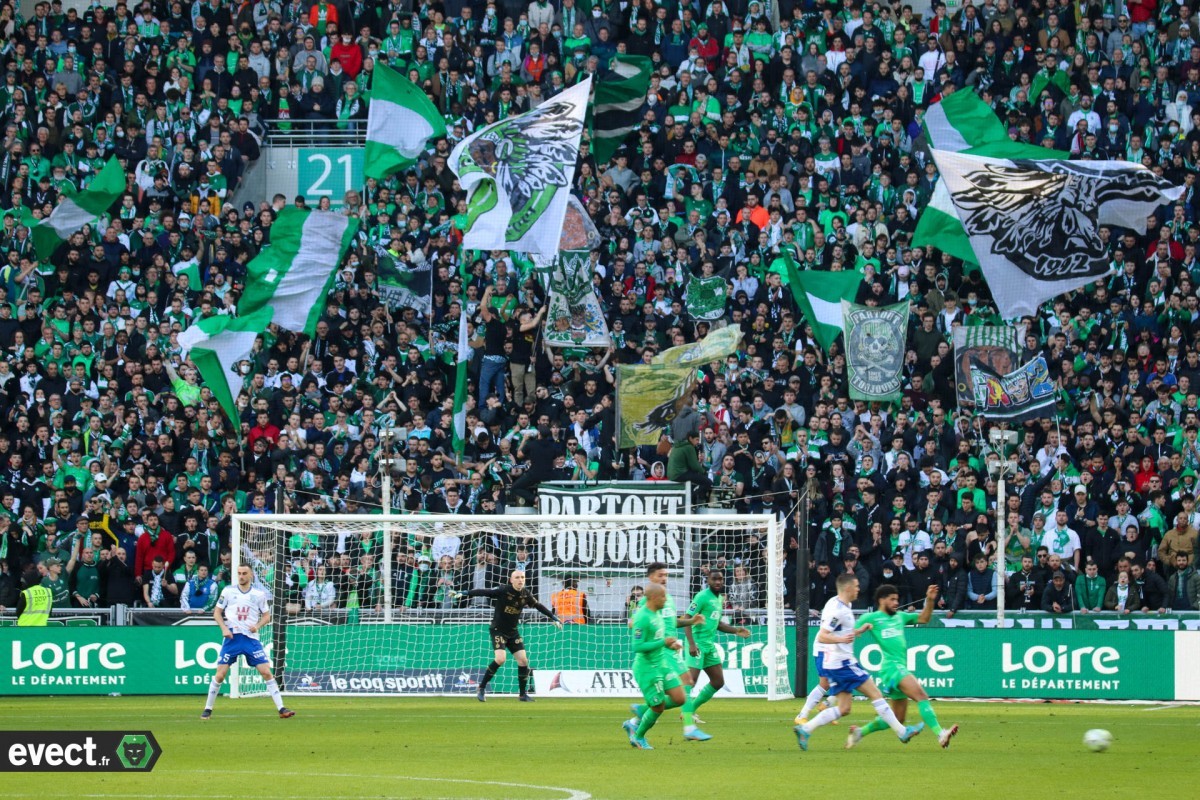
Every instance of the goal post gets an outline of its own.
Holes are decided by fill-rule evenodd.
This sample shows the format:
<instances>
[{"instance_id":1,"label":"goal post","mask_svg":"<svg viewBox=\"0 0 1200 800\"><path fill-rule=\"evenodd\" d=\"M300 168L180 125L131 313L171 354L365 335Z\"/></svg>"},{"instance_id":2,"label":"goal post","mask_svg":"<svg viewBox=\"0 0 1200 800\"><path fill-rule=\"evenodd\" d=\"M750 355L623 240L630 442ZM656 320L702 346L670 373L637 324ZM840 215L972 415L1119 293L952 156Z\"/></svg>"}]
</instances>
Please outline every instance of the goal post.
<instances>
[{"instance_id":1,"label":"goal post","mask_svg":"<svg viewBox=\"0 0 1200 800\"><path fill-rule=\"evenodd\" d=\"M751 629L749 640L718 633L717 640L729 694L779 699L792 697L785 626L783 524L771 515L710 514L635 516L517 515L236 515L232 525L232 566L250 565L257 585L272 593L273 608L284 610L262 634L285 693L292 695L472 695L492 654L488 630L491 600L466 597L469 590L503 585L513 569L524 568L530 590L547 608L580 608L578 590L586 599L586 618L559 631L535 610L525 610L521 628L534 672L535 691L545 696L639 696L630 673L632 658L627 627L631 604L644 588L647 564L664 563L668 568L668 589L680 614L702 587L706 569L721 569L726 577L726 621ZM265 688L256 671L235 664L230 690L234 697L264 694ZM516 692L515 667L505 666L488 688L496 693ZM275 636L274 625L286 625L286 636ZM287 642L279 653L273 642Z\"/></svg>"}]
</instances>

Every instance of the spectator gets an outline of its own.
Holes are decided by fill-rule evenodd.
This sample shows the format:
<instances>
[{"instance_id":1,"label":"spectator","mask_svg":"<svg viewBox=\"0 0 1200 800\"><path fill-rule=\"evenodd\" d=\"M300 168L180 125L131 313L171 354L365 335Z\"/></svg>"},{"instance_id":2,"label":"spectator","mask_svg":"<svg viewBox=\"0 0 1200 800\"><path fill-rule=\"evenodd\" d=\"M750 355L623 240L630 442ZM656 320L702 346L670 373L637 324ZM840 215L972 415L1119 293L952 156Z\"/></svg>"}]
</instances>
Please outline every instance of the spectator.
<instances>
[{"instance_id":1,"label":"spectator","mask_svg":"<svg viewBox=\"0 0 1200 800\"><path fill-rule=\"evenodd\" d=\"M140 582L142 589L142 601L147 608L169 608L178 607L179 587L167 567L165 559L161 556L155 555L151 560L151 568L142 575Z\"/></svg>"},{"instance_id":2,"label":"spectator","mask_svg":"<svg viewBox=\"0 0 1200 800\"><path fill-rule=\"evenodd\" d=\"M1134 562L1131 567L1131 576L1142 603L1142 613L1151 612L1163 613L1168 606L1168 591L1166 583L1156 571L1139 562Z\"/></svg>"},{"instance_id":3,"label":"spectator","mask_svg":"<svg viewBox=\"0 0 1200 800\"><path fill-rule=\"evenodd\" d=\"M1073 613L1076 609L1076 600L1073 588L1066 579L1066 574L1061 570L1055 570L1052 574L1050 582L1043 592L1041 610L1048 613L1065 614Z\"/></svg>"},{"instance_id":4,"label":"spectator","mask_svg":"<svg viewBox=\"0 0 1200 800\"><path fill-rule=\"evenodd\" d=\"M186 611L209 612L215 607L219 594L217 590L217 582L210 577L208 565L200 564L192 575L187 578L180 595L180 608ZM179 576L177 571L175 578Z\"/></svg>"},{"instance_id":5,"label":"spectator","mask_svg":"<svg viewBox=\"0 0 1200 800\"><path fill-rule=\"evenodd\" d=\"M974 610L993 610L996 606L996 597L998 593L998 583L996 571L989 566L989 561L986 555L980 554L974 558L974 569L968 574L966 584L967 608Z\"/></svg>"},{"instance_id":6,"label":"spectator","mask_svg":"<svg viewBox=\"0 0 1200 800\"><path fill-rule=\"evenodd\" d=\"M1085 566L1084 574L1078 576L1075 581L1074 590L1074 596L1079 610L1084 613L1102 611L1107 589L1107 584L1104 578L1099 575L1098 565L1090 561Z\"/></svg>"},{"instance_id":7,"label":"spectator","mask_svg":"<svg viewBox=\"0 0 1200 800\"><path fill-rule=\"evenodd\" d=\"M1200 609L1200 577L1194 565L1190 563L1187 555L1181 552L1175 555L1175 569L1167 581L1167 601L1170 608L1174 611L1192 611Z\"/></svg>"},{"instance_id":8,"label":"spectator","mask_svg":"<svg viewBox=\"0 0 1200 800\"><path fill-rule=\"evenodd\" d=\"M1113 585L1109 586L1105 596L1104 609L1122 614L1127 614L1140 609L1141 604L1137 586L1131 580L1129 571L1122 570L1118 572L1117 577Z\"/></svg>"}]
</instances>

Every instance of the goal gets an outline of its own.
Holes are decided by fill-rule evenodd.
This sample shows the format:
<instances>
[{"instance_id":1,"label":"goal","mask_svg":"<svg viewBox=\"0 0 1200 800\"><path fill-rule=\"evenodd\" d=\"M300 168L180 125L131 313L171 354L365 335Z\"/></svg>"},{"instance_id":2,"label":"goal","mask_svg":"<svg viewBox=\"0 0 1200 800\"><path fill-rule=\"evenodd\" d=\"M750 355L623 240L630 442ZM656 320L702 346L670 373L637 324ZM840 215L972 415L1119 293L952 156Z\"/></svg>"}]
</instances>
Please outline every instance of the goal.
<instances>
[{"instance_id":1,"label":"goal","mask_svg":"<svg viewBox=\"0 0 1200 800\"><path fill-rule=\"evenodd\" d=\"M726 573L726 620L751 629L750 639L717 634L728 693L774 699L792 698L784 629L782 524L770 515L551 516L374 515L234 515L232 529L233 567L250 564L257 584L272 594L273 623L262 633L284 693L292 695L449 695L474 693L492 654L488 631L490 599L466 597L470 589L496 587L507 581L511 570L524 568L529 588L547 608L575 608L569 586L585 594L587 616L558 630L534 610L526 610L521 628L534 672L534 691L543 696L640 696L630 671L632 658L627 626L631 605L644 589L647 564L658 562L668 565L668 590L682 614L710 568ZM231 684L233 697L263 694L266 689L256 671L235 664ZM516 693L515 667L504 666L488 688L495 693Z\"/></svg>"}]
</instances>

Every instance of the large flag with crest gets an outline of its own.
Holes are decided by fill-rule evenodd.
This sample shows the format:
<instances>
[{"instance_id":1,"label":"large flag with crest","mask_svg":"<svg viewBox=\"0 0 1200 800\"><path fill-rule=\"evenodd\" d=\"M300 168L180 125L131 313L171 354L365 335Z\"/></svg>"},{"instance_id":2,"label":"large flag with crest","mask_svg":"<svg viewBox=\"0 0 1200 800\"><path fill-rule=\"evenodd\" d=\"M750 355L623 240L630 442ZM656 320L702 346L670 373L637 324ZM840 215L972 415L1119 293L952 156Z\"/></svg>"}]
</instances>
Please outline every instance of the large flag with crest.
<instances>
[{"instance_id":1,"label":"large flag with crest","mask_svg":"<svg viewBox=\"0 0 1200 800\"><path fill-rule=\"evenodd\" d=\"M450 165L468 196L468 211L462 247L483 250L513 250L542 254L557 254L575 169L591 85L590 78L549 99L528 112L493 123L461 141L450 154Z\"/></svg>"},{"instance_id":2,"label":"large flag with crest","mask_svg":"<svg viewBox=\"0 0 1200 800\"><path fill-rule=\"evenodd\" d=\"M933 157L1001 314L1007 318L1035 314L1040 304L1054 296L1081 288L1109 273L1110 263L1098 232L1099 225L1113 225L1145 232L1147 217L1160 207L1177 199L1184 191L1140 165L1116 161L1074 161L996 158L934 150Z\"/></svg>"},{"instance_id":3,"label":"large flag with crest","mask_svg":"<svg viewBox=\"0 0 1200 800\"><path fill-rule=\"evenodd\" d=\"M907 302L886 306L862 306L843 300L842 305L844 321L849 396L853 399L871 401L894 402L901 396L901 376L904 360L910 306Z\"/></svg>"},{"instance_id":4,"label":"large flag with crest","mask_svg":"<svg viewBox=\"0 0 1200 800\"><path fill-rule=\"evenodd\" d=\"M544 336L545 344L552 347L606 347L612 342L601 305L593 287L594 268L591 261L591 250L563 250L553 259L547 269L549 291Z\"/></svg>"}]
</instances>

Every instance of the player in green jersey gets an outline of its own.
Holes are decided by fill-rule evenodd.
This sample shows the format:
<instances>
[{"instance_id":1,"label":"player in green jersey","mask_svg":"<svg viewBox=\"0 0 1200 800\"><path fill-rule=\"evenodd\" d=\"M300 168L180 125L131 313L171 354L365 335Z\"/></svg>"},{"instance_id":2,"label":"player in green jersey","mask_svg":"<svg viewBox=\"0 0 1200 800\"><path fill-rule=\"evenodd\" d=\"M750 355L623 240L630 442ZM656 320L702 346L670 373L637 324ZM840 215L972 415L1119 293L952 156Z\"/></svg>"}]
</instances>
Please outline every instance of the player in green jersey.
<instances>
[{"instance_id":1,"label":"player in green jersey","mask_svg":"<svg viewBox=\"0 0 1200 800\"><path fill-rule=\"evenodd\" d=\"M712 698L724 685L723 665L715 647L715 636L717 632L730 633L742 638L747 638L751 635L747 628L733 626L723 621L725 577L722 571L714 569L707 573L707 586L693 598L686 614L679 617L678 622L685 632L688 642L688 654L687 663L692 685L698 678L702 669L708 677L710 682L698 692L689 697L683 708L685 739L706 740L712 737L697 728L694 716L695 710Z\"/></svg>"},{"instance_id":2,"label":"player in green jersey","mask_svg":"<svg viewBox=\"0 0 1200 800\"><path fill-rule=\"evenodd\" d=\"M639 749L653 749L646 741L645 736L666 709L683 706L685 700L684 691L670 655L683 647L678 638L666 635L662 612L667 597L665 589L660 584L650 583L645 590L645 606L638 610L632 621L631 632L634 653L633 676L645 700L645 709L639 721L629 720L623 724L631 745Z\"/></svg>"},{"instance_id":3,"label":"player in green jersey","mask_svg":"<svg viewBox=\"0 0 1200 800\"><path fill-rule=\"evenodd\" d=\"M662 612L665 635L678 638L678 628L683 626L678 620L677 610L670 592L666 591L669 574L668 566L661 562L653 562L647 566L646 573L647 582L661 586L666 592L666 597ZM687 666L681 653L673 651L666 654L665 657L680 680L686 695L694 683L694 679ZM646 708L644 704L631 704L630 708L636 720L642 717ZM646 601L644 595L637 605L638 610L645 607ZM702 739L705 735L701 734L693 738Z\"/></svg>"},{"instance_id":4,"label":"player in green jersey","mask_svg":"<svg viewBox=\"0 0 1200 800\"><path fill-rule=\"evenodd\" d=\"M899 591L894 585L883 584L876 591L877 610L860 618L859 623L871 625L866 634L879 645L882 655L882 664L878 677L878 686L891 705L897 718L904 722L909 699L916 702L922 719L937 736L940 745L945 749L958 731L958 725L942 728L927 694L917 679L908 669L908 651L904 628L911 624L925 625L931 620L938 591L937 585L928 587L924 606L919 614L900 611ZM877 718L861 729L855 726L850 727L846 747L851 749L866 735L890 727L881 719Z\"/></svg>"}]
</instances>

